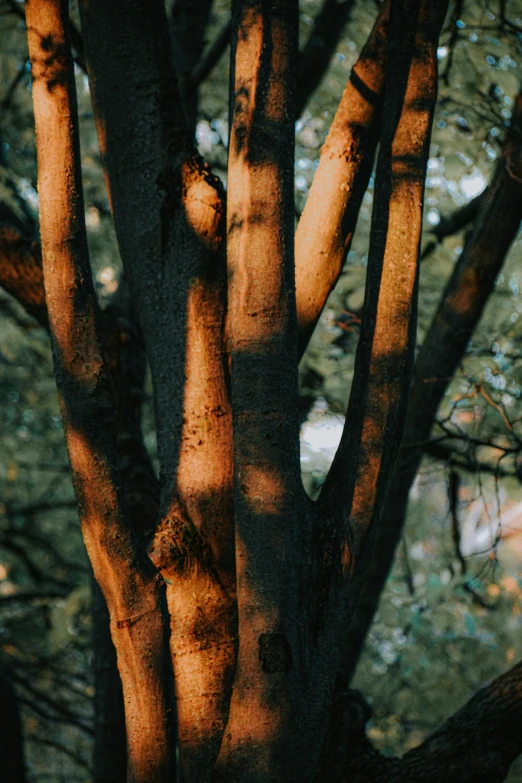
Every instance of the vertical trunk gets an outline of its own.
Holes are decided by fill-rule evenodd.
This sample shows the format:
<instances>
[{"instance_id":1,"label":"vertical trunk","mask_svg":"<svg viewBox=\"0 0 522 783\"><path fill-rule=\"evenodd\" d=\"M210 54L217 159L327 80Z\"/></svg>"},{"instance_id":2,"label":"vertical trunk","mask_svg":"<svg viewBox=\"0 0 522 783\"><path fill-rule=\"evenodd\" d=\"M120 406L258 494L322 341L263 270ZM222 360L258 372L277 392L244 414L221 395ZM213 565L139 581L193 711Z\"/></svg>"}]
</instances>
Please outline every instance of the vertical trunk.
<instances>
[{"instance_id":1,"label":"vertical trunk","mask_svg":"<svg viewBox=\"0 0 522 783\"><path fill-rule=\"evenodd\" d=\"M329 620L321 619L319 625L324 657L333 681L341 664L347 624L351 621L392 476L407 408L407 401L413 365L416 328L417 286L425 174L437 88L437 44L446 6L445 1L418 0L412 3L398 0L391 3L388 63L380 151L378 159L362 332L357 351L355 371L343 436L318 502L322 525L317 533L323 559L318 565L316 612ZM329 780L331 759L323 759L322 777ZM337 691L343 685L343 678L338 676Z\"/></svg>"},{"instance_id":2,"label":"vertical trunk","mask_svg":"<svg viewBox=\"0 0 522 783\"><path fill-rule=\"evenodd\" d=\"M345 662L347 675L353 674L394 558L395 550L404 524L409 492L419 468L423 453L422 447L413 445L428 440L438 406L464 354L469 340L479 320L510 247L517 234L522 216L522 164L520 154L520 135L522 131L522 97L519 96L503 154L499 160L493 181L482 198L474 229L451 275L434 318L416 362L411 396L401 449L394 476L356 613L350 629L350 645Z\"/></svg>"},{"instance_id":3,"label":"vertical trunk","mask_svg":"<svg viewBox=\"0 0 522 783\"><path fill-rule=\"evenodd\" d=\"M117 464L116 433L106 366L100 347L99 319L88 257L84 215L73 64L67 34L67 4L65 0L31 1L26 4L29 49L32 67L38 163L43 268L56 377L74 485L78 501L82 531L96 579L102 589L111 617L111 632L117 653L124 694L128 749L128 780L134 783L168 783L173 777L173 698L170 661L168 657L167 616L164 589L154 568L138 547L127 514Z\"/></svg>"},{"instance_id":4,"label":"vertical trunk","mask_svg":"<svg viewBox=\"0 0 522 783\"><path fill-rule=\"evenodd\" d=\"M293 195L294 87L297 46L297 2L286 0L277 4L239 0L234 7L235 24L227 214L229 287L229 336L234 424L236 552L239 648L230 715L217 769L229 783L275 783L287 778L297 781L302 779L301 759L296 756L296 696L304 688L300 643L301 606L299 592L294 589L302 578L300 544L305 534L306 501L300 481L298 446L296 325L293 274Z\"/></svg>"}]
</instances>

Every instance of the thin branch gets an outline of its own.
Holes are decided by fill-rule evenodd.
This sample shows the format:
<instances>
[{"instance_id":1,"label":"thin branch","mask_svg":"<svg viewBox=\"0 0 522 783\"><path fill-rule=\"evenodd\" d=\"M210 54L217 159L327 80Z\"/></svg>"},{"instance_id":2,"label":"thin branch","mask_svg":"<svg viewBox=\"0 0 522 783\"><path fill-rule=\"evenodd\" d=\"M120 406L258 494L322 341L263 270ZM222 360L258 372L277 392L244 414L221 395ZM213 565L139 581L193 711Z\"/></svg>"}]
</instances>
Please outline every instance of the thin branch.
<instances>
[{"instance_id":1,"label":"thin branch","mask_svg":"<svg viewBox=\"0 0 522 783\"><path fill-rule=\"evenodd\" d=\"M401 451L372 557L372 565L366 577L358 612L354 621L357 632L352 629L351 653L347 656L346 665L353 672L393 559L404 521L409 493L423 454L422 445L415 449L411 444L427 444L439 404L465 351L470 338L479 320L510 247L517 234L522 216L522 185L506 171L506 160L512 155L520 168L520 158L514 155L520 148L522 113L522 93L517 98L512 124L505 143L505 154L499 158L493 180L482 199L472 233L453 271L416 362L411 396ZM515 454L519 452L519 446L507 447L461 434L457 435L476 446L487 445ZM455 435L441 421L437 424L449 436Z\"/></svg>"},{"instance_id":2,"label":"thin branch","mask_svg":"<svg viewBox=\"0 0 522 783\"><path fill-rule=\"evenodd\" d=\"M322 7L315 18L311 33L305 45L299 55L298 62L296 100L296 118L300 117L308 100L320 83L327 69L334 51L340 40L354 4L354 0L324 0Z\"/></svg>"},{"instance_id":3,"label":"thin branch","mask_svg":"<svg viewBox=\"0 0 522 783\"><path fill-rule=\"evenodd\" d=\"M355 373L345 427L338 451L323 488L320 502L325 504L332 515L341 504L346 543L340 556L343 573L366 567L372 533L383 510L383 504L392 476L407 408L407 394L413 365L416 324L417 282L425 175L437 85L437 43L447 4L422 1L406 9L398 7L390 20L390 49L388 70L395 75L386 87L380 157L377 166L375 197L362 330L356 357Z\"/></svg>"},{"instance_id":4,"label":"thin branch","mask_svg":"<svg viewBox=\"0 0 522 783\"><path fill-rule=\"evenodd\" d=\"M341 272L354 232L362 199L370 178L377 142L384 81L389 13L389 2L385 2L381 11L349 79L322 151L320 160L295 237L296 295L299 330L299 351L302 355L325 303Z\"/></svg>"},{"instance_id":5,"label":"thin branch","mask_svg":"<svg viewBox=\"0 0 522 783\"><path fill-rule=\"evenodd\" d=\"M220 60L230 42L232 27L232 23L230 19L223 27L213 43L199 63L194 68L188 81L187 88L192 90L198 88L211 72Z\"/></svg>"},{"instance_id":6,"label":"thin branch","mask_svg":"<svg viewBox=\"0 0 522 783\"><path fill-rule=\"evenodd\" d=\"M442 780L463 783L503 783L511 765L522 750L522 663L517 665L482 689L420 745L399 758L384 756L373 747L365 735L364 728L371 715L371 709L358 692L344 691L337 700L332 711L330 732L328 780L332 783L416 783L438 783Z\"/></svg>"}]
</instances>

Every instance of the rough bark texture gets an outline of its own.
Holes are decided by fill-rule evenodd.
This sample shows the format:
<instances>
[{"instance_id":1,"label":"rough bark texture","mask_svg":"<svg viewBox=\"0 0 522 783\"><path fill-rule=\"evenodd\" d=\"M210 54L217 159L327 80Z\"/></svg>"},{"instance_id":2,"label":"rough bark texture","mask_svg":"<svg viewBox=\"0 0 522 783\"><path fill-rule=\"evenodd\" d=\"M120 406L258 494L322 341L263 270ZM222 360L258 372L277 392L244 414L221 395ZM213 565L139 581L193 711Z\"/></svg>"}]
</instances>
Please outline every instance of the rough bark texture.
<instances>
[{"instance_id":1,"label":"rough bark texture","mask_svg":"<svg viewBox=\"0 0 522 783\"><path fill-rule=\"evenodd\" d=\"M86 52L99 137L111 195L117 237L152 372L161 476L160 524L150 554L167 581L167 597L171 619L171 652L175 676L181 768L186 782L207 780L219 747L227 715L227 701L235 650L233 607L232 447L230 407L226 391L223 335L224 267L218 251L223 237L223 206L220 185L197 155L176 87L163 3L138 0L129 3L92 0L81 5ZM212 643L204 645L202 628L216 628Z\"/></svg>"},{"instance_id":2,"label":"rough bark texture","mask_svg":"<svg viewBox=\"0 0 522 783\"><path fill-rule=\"evenodd\" d=\"M520 752L522 743L522 664L519 663L479 692L463 707L420 745L400 758L391 758L382 755L371 746L364 733L364 725L372 712L356 692L346 692L343 700L338 702L332 731L338 748L345 749L337 757L338 763L328 779L330 783L415 783L421 782L436 783L445 780L451 783L500 783L504 781L511 765Z\"/></svg>"},{"instance_id":3,"label":"rough bark texture","mask_svg":"<svg viewBox=\"0 0 522 783\"><path fill-rule=\"evenodd\" d=\"M438 309L416 361L411 396L400 455L359 602L350 633L350 650L345 661L347 672L353 672L377 607L380 595L392 564L404 522L409 494L423 455L422 443L428 440L439 404L464 354L469 340L479 320L510 247L517 234L522 216L522 168L520 141L522 137L522 97L519 95L502 157L499 160L493 180L482 197L476 223L444 291Z\"/></svg>"},{"instance_id":4,"label":"rough bark texture","mask_svg":"<svg viewBox=\"0 0 522 783\"><path fill-rule=\"evenodd\" d=\"M299 645L300 599L293 586L298 583L299 543L305 498L300 481L298 446L295 301L293 278L293 174L294 106L292 89L297 51L297 4L291 0L274 4L239 0L234 7L235 22L227 214L229 291L228 306L234 427L236 551L239 640L237 668L225 738L217 766L225 781L274 783L288 777L300 781L302 772L295 754L295 700L299 687L303 687Z\"/></svg>"},{"instance_id":5,"label":"rough bark texture","mask_svg":"<svg viewBox=\"0 0 522 783\"><path fill-rule=\"evenodd\" d=\"M31 59L38 160L43 270L55 368L66 439L84 538L96 578L105 596L111 617L111 630L123 685L128 747L128 780L147 783L171 780L173 773L173 707L170 662L167 655L165 592L152 565L140 552L127 516L117 465L116 437L109 383L101 350L96 301L88 259L82 192L73 64L67 34L67 3L55 0L42 4L32 0L26 6L29 49Z\"/></svg>"}]
</instances>

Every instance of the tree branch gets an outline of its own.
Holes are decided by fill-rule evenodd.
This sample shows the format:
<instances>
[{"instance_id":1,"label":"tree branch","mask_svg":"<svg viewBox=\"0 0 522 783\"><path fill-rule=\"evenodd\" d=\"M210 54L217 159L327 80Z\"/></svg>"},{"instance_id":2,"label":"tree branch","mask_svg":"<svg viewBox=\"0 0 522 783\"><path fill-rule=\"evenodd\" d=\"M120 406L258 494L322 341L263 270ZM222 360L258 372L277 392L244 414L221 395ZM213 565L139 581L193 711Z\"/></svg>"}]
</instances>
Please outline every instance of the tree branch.
<instances>
[{"instance_id":1,"label":"tree branch","mask_svg":"<svg viewBox=\"0 0 522 783\"><path fill-rule=\"evenodd\" d=\"M309 37L298 58L296 101L296 118L301 116L308 100L320 83L327 69L336 47L340 40L354 4L352 0L324 0L323 4L314 21L313 27Z\"/></svg>"},{"instance_id":2,"label":"tree branch","mask_svg":"<svg viewBox=\"0 0 522 783\"><path fill-rule=\"evenodd\" d=\"M319 503L343 521L346 532L342 536L341 566L344 573L363 573L367 564L371 542L391 480L407 409L407 395L413 366L416 319L417 282L424 184L434 106L437 92L437 72L436 49L446 6L445 2L431 3L425 0L414 4L396 3L390 19L390 49L379 160L377 166L376 185L362 330L356 357L355 373L345 427L338 451L323 488Z\"/></svg>"},{"instance_id":3,"label":"tree branch","mask_svg":"<svg viewBox=\"0 0 522 783\"><path fill-rule=\"evenodd\" d=\"M320 161L295 236L296 296L299 331L299 352L303 353L327 299L341 273L354 232L362 199L370 178L378 136L378 130L384 81L389 13L389 2L386 2L351 74L321 153Z\"/></svg>"},{"instance_id":4,"label":"tree branch","mask_svg":"<svg viewBox=\"0 0 522 783\"><path fill-rule=\"evenodd\" d=\"M479 320L510 247L517 234L522 216L522 93L517 99L512 123L502 155L498 161L493 180L483 196L473 230L447 284L437 311L416 361L410 401L401 450L372 555L371 561L350 633L350 651L345 661L347 670L353 672L393 560L404 522L409 493L419 467L423 452L422 443L427 442L439 404L464 354L470 338Z\"/></svg>"},{"instance_id":5,"label":"tree branch","mask_svg":"<svg viewBox=\"0 0 522 783\"><path fill-rule=\"evenodd\" d=\"M399 758L385 757L375 750L364 735L364 724L370 716L366 708L349 693L335 716L337 724L334 729L338 745L337 765L328 779L334 783L401 783L417 783L421 780L427 783L440 783L441 779L463 783L503 783L512 763L522 751L522 664L518 663L515 667L499 677L472 697L469 702L450 718L420 745Z\"/></svg>"}]
</instances>

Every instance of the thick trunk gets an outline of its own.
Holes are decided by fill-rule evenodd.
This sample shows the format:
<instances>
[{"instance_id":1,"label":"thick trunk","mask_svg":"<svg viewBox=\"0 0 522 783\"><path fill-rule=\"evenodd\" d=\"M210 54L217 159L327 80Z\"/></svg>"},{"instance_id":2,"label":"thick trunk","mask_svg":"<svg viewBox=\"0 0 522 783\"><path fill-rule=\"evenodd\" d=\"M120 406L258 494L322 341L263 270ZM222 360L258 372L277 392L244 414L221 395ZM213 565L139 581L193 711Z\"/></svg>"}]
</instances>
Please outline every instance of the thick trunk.
<instances>
[{"instance_id":1,"label":"thick trunk","mask_svg":"<svg viewBox=\"0 0 522 783\"><path fill-rule=\"evenodd\" d=\"M503 154L499 161L493 181L481 199L477 221L446 287L437 312L416 361L411 396L400 455L369 565L359 603L350 631L350 647L345 660L346 672L353 673L394 558L395 551L403 527L410 490L419 468L423 453L422 443L428 440L439 404L464 354L469 340L479 320L510 247L517 234L522 216L522 164L520 156L520 134L522 130L522 97L519 96Z\"/></svg>"},{"instance_id":2,"label":"thick trunk","mask_svg":"<svg viewBox=\"0 0 522 783\"><path fill-rule=\"evenodd\" d=\"M232 494L232 449L230 405L226 389L223 337L224 311L224 264L218 255L223 236L223 206L220 185L195 153L191 132L181 107L166 29L165 11L162 2L107 3L95 0L81 5L92 97L112 202L117 238L149 359L153 383L162 490L160 509L162 521L156 532L151 555L166 580L171 623L170 646L175 678L181 771L186 781L207 780L219 748L228 713L227 699L235 653L235 623L232 610L234 576ZM204 629L214 628L211 645L203 643Z\"/></svg>"},{"instance_id":3,"label":"thick trunk","mask_svg":"<svg viewBox=\"0 0 522 783\"><path fill-rule=\"evenodd\" d=\"M303 523L307 504L300 480L298 447L296 326L294 293L293 210L294 79L297 50L297 3L290 0L275 4L240 0L234 6L235 33L233 63L227 217L229 286L228 308L234 426L236 554L239 643L237 666L228 722L218 764L219 774L230 783L275 783L285 779L302 780L302 760L296 756L296 698L304 686L300 594L294 588L303 578L300 550L306 528Z\"/></svg>"}]
</instances>

